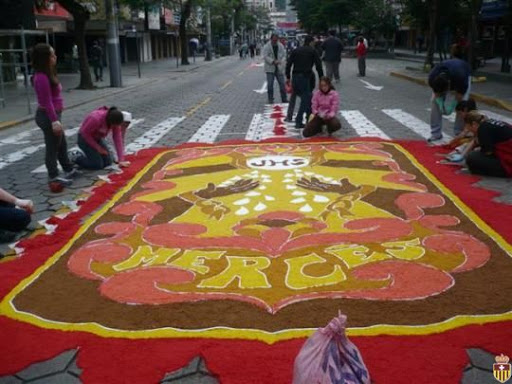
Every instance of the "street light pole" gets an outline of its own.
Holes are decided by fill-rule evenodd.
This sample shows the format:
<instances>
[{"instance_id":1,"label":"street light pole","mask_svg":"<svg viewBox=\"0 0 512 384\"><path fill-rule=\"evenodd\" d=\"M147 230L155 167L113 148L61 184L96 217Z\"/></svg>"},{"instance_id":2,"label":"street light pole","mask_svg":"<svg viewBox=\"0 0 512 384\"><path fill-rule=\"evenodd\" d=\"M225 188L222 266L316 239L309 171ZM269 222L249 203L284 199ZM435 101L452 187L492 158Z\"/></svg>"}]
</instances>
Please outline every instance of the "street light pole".
<instances>
[{"instance_id":1,"label":"street light pole","mask_svg":"<svg viewBox=\"0 0 512 384\"><path fill-rule=\"evenodd\" d=\"M118 32L117 13L117 6L114 4L115 0L105 0L105 7L107 23L107 48L109 65L110 75L110 83L111 87L122 87L121 63L120 56L120 49Z\"/></svg>"},{"instance_id":2,"label":"street light pole","mask_svg":"<svg viewBox=\"0 0 512 384\"><path fill-rule=\"evenodd\" d=\"M207 26L206 24L207 30L207 41L206 56L205 60L207 61L211 61L212 59L212 51L211 53L212 47L211 24L211 0L208 1L207 16Z\"/></svg>"}]
</instances>

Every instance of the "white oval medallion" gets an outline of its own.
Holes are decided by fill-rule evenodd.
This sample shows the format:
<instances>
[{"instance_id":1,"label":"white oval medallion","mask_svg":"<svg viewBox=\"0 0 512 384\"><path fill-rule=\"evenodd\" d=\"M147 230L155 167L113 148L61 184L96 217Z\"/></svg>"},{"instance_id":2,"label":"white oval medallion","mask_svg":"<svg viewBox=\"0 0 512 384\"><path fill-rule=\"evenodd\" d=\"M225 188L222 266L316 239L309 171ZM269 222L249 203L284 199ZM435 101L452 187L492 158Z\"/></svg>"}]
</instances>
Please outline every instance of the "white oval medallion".
<instances>
[{"instance_id":1,"label":"white oval medallion","mask_svg":"<svg viewBox=\"0 0 512 384\"><path fill-rule=\"evenodd\" d=\"M309 165L309 159L303 157L291 156L266 156L249 159L246 164L251 168L256 169L262 169L271 171L295 169L305 167Z\"/></svg>"}]
</instances>

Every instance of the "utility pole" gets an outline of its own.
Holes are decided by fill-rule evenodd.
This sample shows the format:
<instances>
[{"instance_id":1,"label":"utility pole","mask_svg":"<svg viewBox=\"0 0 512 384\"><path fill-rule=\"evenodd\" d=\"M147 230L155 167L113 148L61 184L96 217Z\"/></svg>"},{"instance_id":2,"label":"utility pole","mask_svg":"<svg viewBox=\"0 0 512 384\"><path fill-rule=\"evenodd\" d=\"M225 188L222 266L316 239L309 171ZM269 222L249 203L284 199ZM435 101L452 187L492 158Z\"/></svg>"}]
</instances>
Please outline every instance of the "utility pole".
<instances>
[{"instance_id":1,"label":"utility pole","mask_svg":"<svg viewBox=\"0 0 512 384\"><path fill-rule=\"evenodd\" d=\"M230 43L230 55L233 55L234 53L234 43L235 25L235 10L233 10L232 13L231 24Z\"/></svg>"},{"instance_id":2,"label":"utility pole","mask_svg":"<svg viewBox=\"0 0 512 384\"><path fill-rule=\"evenodd\" d=\"M207 17L207 26L206 24L207 32L207 41L206 56L205 60L207 61L211 61L212 59L212 46L211 25L211 0L208 0Z\"/></svg>"},{"instance_id":3,"label":"utility pole","mask_svg":"<svg viewBox=\"0 0 512 384\"><path fill-rule=\"evenodd\" d=\"M110 76L110 83L111 87L122 87L122 79L121 68L120 51L117 16L118 11L117 7L116 0L105 0L105 6L107 25L107 47Z\"/></svg>"}]
</instances>

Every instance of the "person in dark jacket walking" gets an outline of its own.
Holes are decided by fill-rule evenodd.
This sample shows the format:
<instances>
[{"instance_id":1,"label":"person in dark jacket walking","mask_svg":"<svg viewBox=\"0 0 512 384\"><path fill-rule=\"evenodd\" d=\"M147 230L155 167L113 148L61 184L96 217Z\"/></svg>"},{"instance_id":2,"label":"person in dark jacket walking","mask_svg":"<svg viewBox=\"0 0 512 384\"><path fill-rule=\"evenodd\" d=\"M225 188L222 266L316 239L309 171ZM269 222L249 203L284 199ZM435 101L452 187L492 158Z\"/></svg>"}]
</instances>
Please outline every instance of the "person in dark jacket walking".
<instances>
[{"instance_id":1,"label":"person in dark jacket walking","mask_svg":"<svg viewBox=\"0 0 512 384\"><path fill-rule=\"evenodd\" d=\"M97 82L103 81L103 50L98 41L94 41L92 49L91 47L91 60L93 65L96 83Z\"/></svg>"},{"instance_id":2,"label":"person in dark jacket walking","mask_svg":"<svg viewBox=\"0 0 512 384\"><path fill-rule=\"evenodd\" d=\"M322 45L323 52L324 56L323 58L325 65L326 71L326 75L331 81L335 80L337 84L340 80L339 68L341 61L341 54L343 50L343 45L340 39L336 37L336 32L333 30L329 32L331 36L325 40Z\"/></svg>"},{"instance_id":3,"label":"person in dark jacket walking","mask_svg":"<svg viewBox=\"0 0 512 384\"><path fill-rule=\"evenodd\" d=\"M296 129L304 128L303 117L306 113L306 121L311 113L311 100L312 96L311 81L313 65L315 66L319 77L323 77L323 70L321 60L315 49L309 45L314 39L310 36L306 36L303 46L298 48L292 52L286 66L286 77L288 81L293 77L292 86L297 95L301 100L295 123Z\"/></svg>"},{"instance_id":4,"label":"person in dark jacket walking","mask_svg":"<svg viewBox=\"0 0 512 384\"><path fill-rule=\"evenodd\" d=\"M453 111L457 103L463 100L468 100L471 88L471 68L467 62L457 58L444 61L436 65L429 74L428 83L432 89L433 93L431 101L431 116L430 120L431 132L431 136L427 141L434 142L442 139L442 125L443 115L450 115ZM454 126L454 136L458 135L463 130L464 124L463 119L457 116ZM450 91L454 94L454 100L448 100Z\"/></svg>"}]
</instances>

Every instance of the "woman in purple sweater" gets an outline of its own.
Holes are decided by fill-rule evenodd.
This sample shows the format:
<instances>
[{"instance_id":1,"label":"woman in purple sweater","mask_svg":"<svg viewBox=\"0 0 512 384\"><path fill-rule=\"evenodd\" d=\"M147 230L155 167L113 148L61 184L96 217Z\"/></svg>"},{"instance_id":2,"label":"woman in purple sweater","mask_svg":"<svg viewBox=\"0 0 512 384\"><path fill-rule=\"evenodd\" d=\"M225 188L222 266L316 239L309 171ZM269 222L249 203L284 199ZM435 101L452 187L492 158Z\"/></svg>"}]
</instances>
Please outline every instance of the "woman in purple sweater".
<instances>
[{"instance_id":1,"label":"woman in purple sweater","mask_svg":"<svg viewBox=\"0 0 512 384\"><path fill-rule=\"evenodd\" d=\"M124 159L124 131L130 123L125 117L130 114L121 111L115 107L101 107L91 112L85 119L80 127L78 138L78 146L84 153L77 156L74 160L77 165L82 168L94 170L99 170L105 168L113 163L113 159L108 150L108 147L104 139L111 133L116 150L119 166L126 167L131 164Z\"/></svg>"},{"instance_id":2,"label":"woman in purple sweater","mask_svg":"<svg viewBox=\"0 0 512 384\"><path fill-rule=\"evenodd\" d=\"M48 44L40 43L33 48L32 55L32 65L35 72L32 78L32 82L37 96L38 106L35 118L36 123L43 131L46 149L45 162L49 177L49 188L54 192L58 192L72 183L71 178L76 175L76 171L69 159L67 153L67 144L66 139L61 121L61 116L63 108L63 101L61 95L62 88L56 73L56 64L57 58L52 47ZM65 172L63 177L59 175L57 159Z\"/></svg>"}]
</instances>

